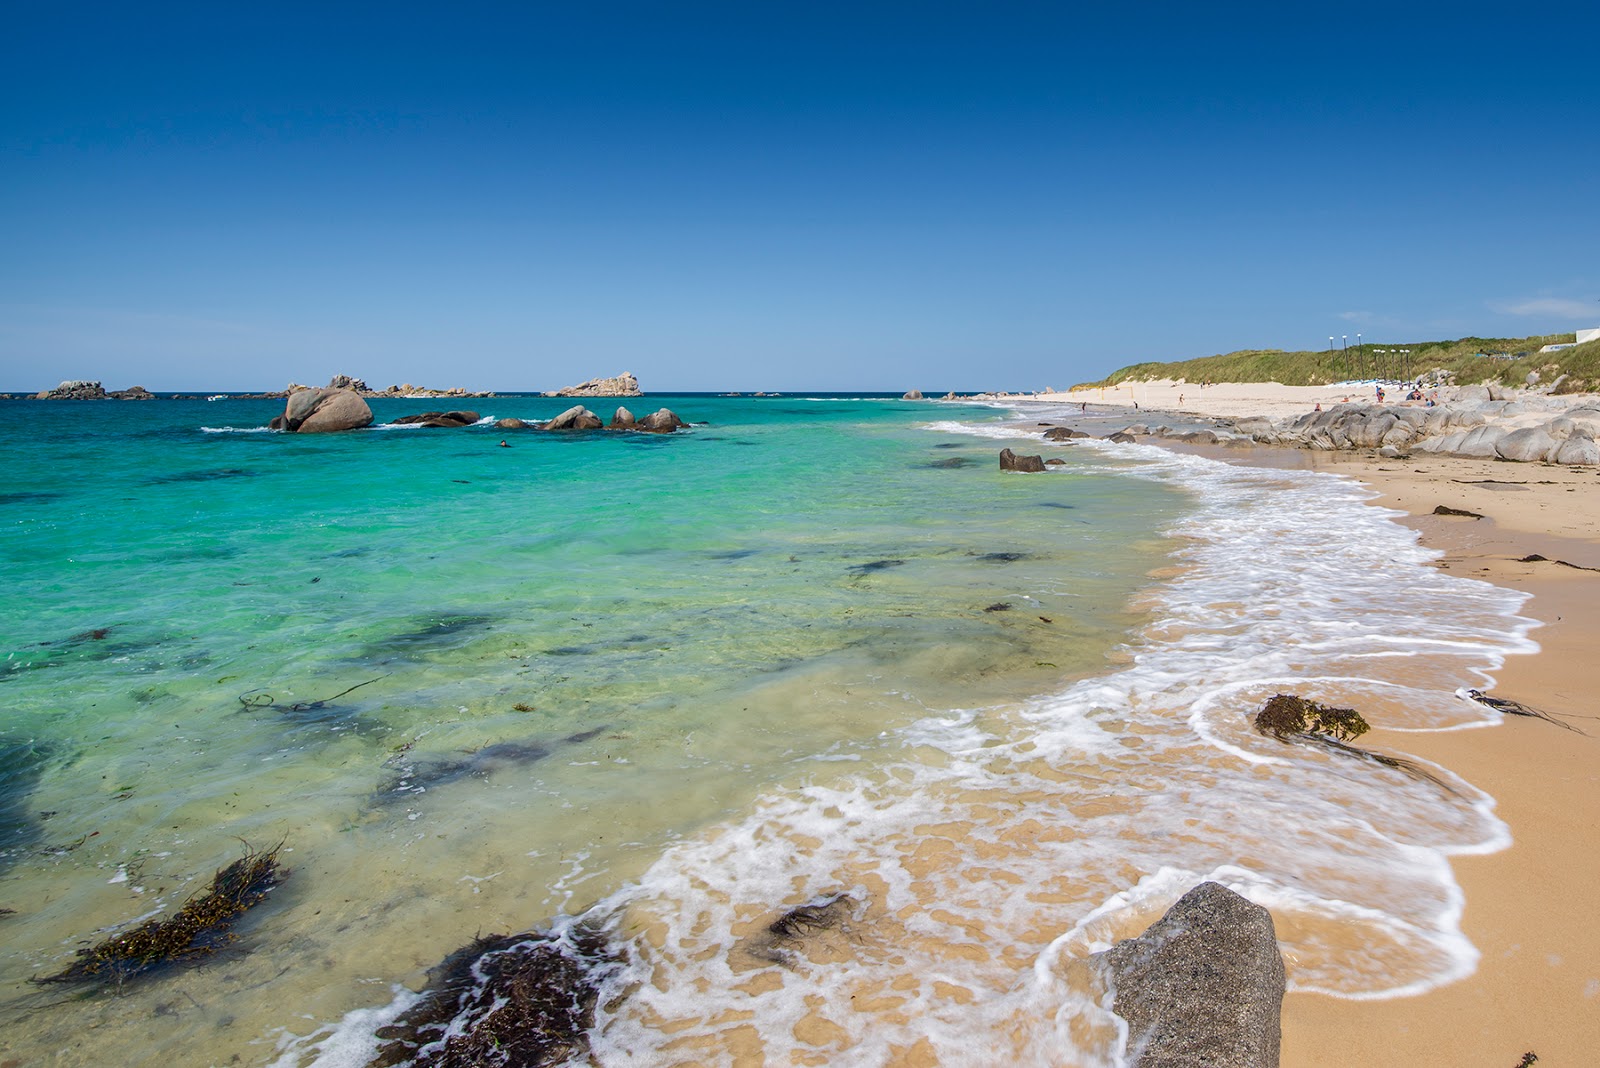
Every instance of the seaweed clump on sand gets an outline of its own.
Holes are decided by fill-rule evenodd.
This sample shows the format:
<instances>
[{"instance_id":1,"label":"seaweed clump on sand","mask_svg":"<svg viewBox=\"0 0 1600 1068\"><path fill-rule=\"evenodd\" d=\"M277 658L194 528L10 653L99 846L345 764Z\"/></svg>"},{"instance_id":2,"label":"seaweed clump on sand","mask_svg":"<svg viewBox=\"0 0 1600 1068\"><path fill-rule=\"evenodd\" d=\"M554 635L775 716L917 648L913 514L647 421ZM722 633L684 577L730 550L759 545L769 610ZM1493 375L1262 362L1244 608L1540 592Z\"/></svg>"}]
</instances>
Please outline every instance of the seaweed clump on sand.
<instances>
[{"instance_id":1,"label":"seaweed clump on sand","mask_svg":"<svg viewBox=\"0 0 1600 1068\"><path fill-rule=\"evenodd\" d=\"M267 851L252 851L216 873L208 891L190 899L169 919L156 918L78 952L79 959L60 973L34 980L39 983L85 983L113 980L119 983L166 965L191 962L208 956L238 939L231 929L238 918L265 898L289 874L276 863L283 843Z\"/></svg>"},{"instance_id":2,"label":"seaweed clump on sand","mask_svg":"<svg viewBox=\"0 0 1600 1068\"><path fill-rule=\"evenodd\" d=\"M479 938L431 969L423 999L376 1035L385 1042L367 1068L409 1065L418 1068L513 1068L549 1068L589 1054L588 1038L602 981L621 965L602 931L576 926L560 931Z\"/></svg>"},{"instance_id":3,"label":"seaweed clump on sand","mask_svg":"<svg viewBox=\"0 0 1600 1068\"><path fill-rule=\"evenodd\" d=\"M1353 709L1328 706L1293 695L1277 694L1268 700L1255 719L1255 728L1264 734L1270 734L1282 741L1301 736L1336 739L1341 742L1348 742L1366 733L1370 728L1362 716Z\"/></svg>"},{"instance_id":4,"label":"seaweed clump on sand","mask_svg":"<svg viewBox=\"0 0 1600 1068\"><path fill-rule=\"evenodd\" d=\"M857 904L854 898L842 892L821 897L786 911L764 929L746 940L744 949L759 960L793 969L796 953L810 937L823 932L848 928L848 922Z\"/></svg>"},{"instance_id":5,"label":"seaweed clump on sand","mask_svg":"<svg viewBox=\"0 0 1600 1068\"><path fill-rule=\"evenodd\" d=\"M1379 753L1348 744L1371 729L1357 710L1325 705L1293 695L1276 694L1266 702L1254 721L1256 730L1284 742L1300 742L1314 744L1376 763L1401 772L1415 779L1430 782L1452 793L1457 792L1445 782L1414 761Z\"/></svg>"}]
</instances>

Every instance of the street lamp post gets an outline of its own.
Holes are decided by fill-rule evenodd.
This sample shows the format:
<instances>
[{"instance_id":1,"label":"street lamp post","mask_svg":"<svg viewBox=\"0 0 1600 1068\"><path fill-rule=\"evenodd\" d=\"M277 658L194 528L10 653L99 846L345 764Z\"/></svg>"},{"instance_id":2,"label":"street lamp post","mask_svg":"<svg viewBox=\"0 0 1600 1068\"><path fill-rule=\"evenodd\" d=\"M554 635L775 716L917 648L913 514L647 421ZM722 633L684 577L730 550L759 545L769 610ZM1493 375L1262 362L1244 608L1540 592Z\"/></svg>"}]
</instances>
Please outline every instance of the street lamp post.
<instances>
[{"instance_id":1,"label":"street lamp post","mask_svg":"<svg viewBox=\"0 0 1600 1068\"><path fill-rule=\"evenodd\" d=\"M1341 349L1347 371L1347 375L1353 379L1355 376L1350 373L1350 355L1348 347L1348 335L1341 335Z\"/></svg>"},{"instance_id":2,"label":"street lamp post","mask_svg":"<svg viewBox=\"0 0 1600 1068\"><path fill-rule=\"evenodd\" d=\"M1357 357L1356 355L1358 365L1364 369L1366 366L1365 352L1361 344L1361 334L1358 332Z\"/></svg>"},{"instance_id":3,"label":"street lamp post","mask_svg":"<svg viewBox=\"0 0 1600 1068\"><path fill-rule=\"evenodd\" d=\"M1330 367L1337 368L1333 355L1333 345L1334 337L1328 336L1329 346L1328 345Z\"/></svg>"}]
</instances>

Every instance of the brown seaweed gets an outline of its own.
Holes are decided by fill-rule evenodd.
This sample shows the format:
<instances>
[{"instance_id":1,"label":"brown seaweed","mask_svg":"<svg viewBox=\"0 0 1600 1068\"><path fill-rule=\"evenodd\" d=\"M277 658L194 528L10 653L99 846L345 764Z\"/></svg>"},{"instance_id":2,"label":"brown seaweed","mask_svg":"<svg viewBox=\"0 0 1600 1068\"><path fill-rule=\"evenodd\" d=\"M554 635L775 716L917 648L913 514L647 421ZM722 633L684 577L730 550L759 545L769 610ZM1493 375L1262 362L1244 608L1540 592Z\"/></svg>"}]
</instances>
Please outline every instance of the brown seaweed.
<instances>
[{"instance_id":1,"label":"brown seaweed","mask_svg":"<svg viewBox=\"0 0 1600 1068\"><path fill-rule=\"evenodd\" d=\"M244 913L261 902L289 874L276 864L283 842L267 851L247 850L246 855L216 872L208 891L191 898L169 919L155 918L78 952L78 960L60 973L33 980L38 983L83 983L113 981L120 983L163 966L197 961L238 940L231 928Z\"/></svg>"},{"instance_id":2,"label":"brown seaweed","mask_svg":"<svg viewBox=\"0 0 1600 1068\"><path fill-rule=\"evenodd\" d=\"M806 938L817 933L842 927L850 916L857 902L847 894L840 892L821 897L787 910L763 930L745 941L745 950L758 959L792 968L795 951Z\"/></svg>"},{"instance_id":3,"label":"brown seaweed","mask_svg":"<svg viewBox=\"0 0 1600 1068\"><path fill-rule=\"evenodd\" d=\"M1371 728L1359 713L1352 709L1328 706L1293 695L1277 694L1268 700L1255 719L1255 729L1265 734L1270 733L1281 741L1300 736L1314 736L1347 742L1366 733Z\"/></svg>"},{"instance_id":4,"label":"brown seaweed","mask_svg":"<svg viewBox=\"0 0 1600 1068\"><path fill-rule=\"evenodd\" d=\"M478 938L431 969L422 1000L405 1012L395 1024L380 1029L376 1036L385 1042L367 1068L413 1065L419 1068L476 1068L480 1066L546 1068L585 1056L601 984L621 963L602 931L575 925L570 930Z\"/></svg>"},{"instance_id":5,"label":"brown seaweed","mask_svg":"<svg viewBox=\"0 0 1600 1068\"><path fill-rule=\"evenodd\" d=\"M1432 514L1437 515L1467 517L1475 519L1481 519L1486 517L1482 514L1473 512L1472 511L1452 508L1444 505L1437 505Z\"/></svg>"},{"instance_id":6,"label":"brown seaweed","mask_svg":"<svg viewBox=\"0 0 1600 1068\"><path fill-rule=\"evenodd\" d=\"M1325 705L1293 695L1277 694L1268 700L1253 722L1259 732L1285 742L1297 742L1316 745L1373 762L1420 780L1429 782L1451 793L1457 792L1453 787L1423 766L1414 761L1377 752L1348 744L1352 740L1368 732L1370 726L1356 710Z\"/></svg>"},{"instance_id":7,"label":"brown seaweed","mask_svg":"<svg viewBox=\"0 0 1600 1068\"><path fill-rule=\"evenodd\" d=\"M1563 721L1548 713L1514 700L1496 697L1474 689L1465 691L1472 700L1505 714L1541 719L1577 733L1586 734L1583 730Z\"/></svg>"}]
</instances>

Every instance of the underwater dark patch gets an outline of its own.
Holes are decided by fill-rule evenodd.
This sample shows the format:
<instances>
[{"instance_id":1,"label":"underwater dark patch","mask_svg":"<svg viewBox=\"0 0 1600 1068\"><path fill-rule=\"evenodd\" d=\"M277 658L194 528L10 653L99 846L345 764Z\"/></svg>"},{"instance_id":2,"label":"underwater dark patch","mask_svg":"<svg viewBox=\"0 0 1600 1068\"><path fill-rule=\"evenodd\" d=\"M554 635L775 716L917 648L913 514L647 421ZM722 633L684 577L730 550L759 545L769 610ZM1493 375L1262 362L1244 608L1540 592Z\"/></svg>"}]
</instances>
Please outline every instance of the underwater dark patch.
<instances>
[{"instance_id":1,"label":"underwater dark patch","mask_svg":"<svg viewBox=\"0 0 1600 1068\"><path fill-rule=\"evenodd\" d=\"M392 656L422 655L431 651L452 648L463 643L477 633L491 630L497 621L495 617L479 615L447 615L427 619L421 626L370 642L364 649L365 658Z\"/></svg>"},{"instance_id":2,"label":"underwater dark patch","mask_svg":"<svg viewBox=\"0 0 1600 1068\"><path fill-rule=\"evenodd\" d=\"M0 870L5 870L12 858L38 842L40 835L40 821L29 809L29 801L52 755L48 747L31 740L0 739Z\"/></svg>"},{"instance_id":3,"label":"underwater dark patch","mask_svg":"<svg viewBox=\"0 0 1600 1068\"><path fill-rule=\"evenodd\" d=\"M975 462L964 457L956 456L941 460L932 461L919 465L931 469L957 469L970 466Z\"/></svg>"},{"instance_id":4,"label":"underwater dark patch","mask_svg":"<svg viewBox=\"0 0 1600 1068\"><path fill-rule=\"evenodd\" d=\"M496 772L537 762L550 754L550 749L543 744L531 741L513 741L493 744L459 758L407 761L400 763L388 783L380 788L381 799L393 799L397 796L419 793L469 777L486 779Z\"/></svg>"},{"instance_id":5,"label":"underwater dark patch","mask_svg":"<svg viewBox=\"0 0 1600 1068\"><path fill-rule=\"evenodd\" d=\"M194 471L155 476L145 480L145 484L159 484L213 481L254 477L259 473L250 469L236 468L225 468Z\"/></svg>"},{"instance_id":6,"label":"underwater dark patch","mask_svg":"<svg viewBox=\"0 0 1600 1068\"><path fill-rule=\"evenodd\" d=\"M13 491L15 492L0 493L0 504L40 503L61 498L65 494L45 491Z\"/></svg>"},{"instance_id":7,"label":"underwater dark patch","mask_svg":"<svg viewBox=\"0 0 1600 1068\"><path fill-rule=\"evenodd\" d=\"M604 733L608 728L604 726L588 730L575 733L566 737L564 741L569 744L577 744L591 740Z\"/></svg>"},{"instance_id":8,"label":"underwater dark patch","mask_svg":"<svg viewBox=\"0 0 1600 1068\"><path fill-rule=\"evenodd\" d=\"M1009 563L1030 558L1030 554L1021 552L1007 551L976 554L976 560L995 563Z\"/></svg>"},{"instance_id":9,"label":"underwater dark patch","mask_svg":"<svg viewBox=\"0 0 1600 1068\"><path fill-rule=\"evenodd\" d=\"M1076 505L1056 502L1035 502L1038 507L1064 509L1072 509Z\"/></svg>"},{"instance_id":10,"label":"underwater dark patch","mask_svg":"<svg viewBox=\"0 0 1600 1068\"><path fill-rule=\"evenodd\" d=\"M934 448L941 449L954 449L964 447L959 443L944 443L933 446Z\"/></svg>"},{"instance_id":11,"label":"underwater dark patch","mask_svg":"<svg viewBox=\"0 0 1600 1068\"><path fill-rule=\"evenodd\" d=\"M707 554L710 559L728 561L733 561L747 558L758 554L761 550L751 549L742 549L717 552L711 552Z\"/></svg>"},{"instance_id":12,"label":"underwater dark patch","mask_svg":"<svg viewBox=\"0 0 1600 1068\"><path fill-rule=\"evenodd\" d=\"M856 574L863 575L883 571L895 567L904 565L906 561L902 559L881 559L849 567L847 570Z\"/></svg>"}]
</instances>

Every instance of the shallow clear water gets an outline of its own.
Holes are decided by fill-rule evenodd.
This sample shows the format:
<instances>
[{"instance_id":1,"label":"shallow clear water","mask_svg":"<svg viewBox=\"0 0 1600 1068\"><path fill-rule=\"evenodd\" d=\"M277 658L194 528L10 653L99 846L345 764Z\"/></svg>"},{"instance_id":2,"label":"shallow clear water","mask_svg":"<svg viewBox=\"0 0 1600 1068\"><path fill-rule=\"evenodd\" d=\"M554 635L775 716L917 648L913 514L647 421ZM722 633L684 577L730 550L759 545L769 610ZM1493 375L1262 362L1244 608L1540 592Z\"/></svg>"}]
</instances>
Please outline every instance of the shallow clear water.
<instances>
[{"instance_id":1,"label":"shallow clear water","mask_svg":"<svg viewBox=\"0 0 1600 1068\"><path fill-rule=\"evenodd\" d=\"M5 574L0 905L4 1048L61 1064L148 1063L361 1064L401 985L479 933L526 930L570 914L606 923L625 959L594 1037L600 1063L968 1063L1000 1042L1021 1063L1116 1063L1114 1027L1071 983L1069 962L1141 927L1199 877L1218 877L1274 909L1295 986L1360 997L1420 989L1471 970L1448 855L1504 844L1489 799L1442 771L1440 784L1259 738L1248 718L1278 688L1352 704L1386 727L1435 729L1488 721L1451 695L1527 643L1516 596L1430 570L1413 536L1336 477L1242 469L1138 447L1038 446L1069 463L1040 477L996 472L1002 411L886 399L649 397L704 425L674 436L395 429L305 438L247 431L276 412L275 402L6 403L0 439L10 478L0 505ZM63 968L83 941L183 900L241 847L283 842L293 875L244 926L246 952L81 1002L24 981ZM751 955L744 940L785 908L844 890L853 904L848 938L779 964ZM548 417L566 404L538 397L473 400L484 416ZM379 422L428 404L378 401Z\"/></svg>"}]
</instances>

